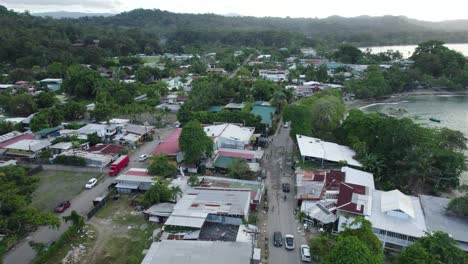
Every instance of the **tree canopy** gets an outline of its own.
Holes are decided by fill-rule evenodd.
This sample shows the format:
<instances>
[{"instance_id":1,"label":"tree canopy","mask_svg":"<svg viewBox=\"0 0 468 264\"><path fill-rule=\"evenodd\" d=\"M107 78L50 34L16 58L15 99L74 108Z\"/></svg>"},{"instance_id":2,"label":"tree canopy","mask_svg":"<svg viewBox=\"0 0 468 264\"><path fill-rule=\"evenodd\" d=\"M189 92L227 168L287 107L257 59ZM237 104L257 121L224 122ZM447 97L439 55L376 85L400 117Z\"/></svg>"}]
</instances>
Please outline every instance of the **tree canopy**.
<instances>
[{"instance_id":1,"label":"tree canopy","mask_svg":"<svg viewBox=\"0 0 468 264\"><path fill-rule=\"evenodd\" d=\"M184 152L185 161L188 163L194 163L198 164L203 157L210 157L213 152L213 142L210 137L207 136L202 126L198 121L194 120L187 123L182 129L181 134L179 140L180 149Z\"/></svg>"},{"instance_id":2,"label":"tree canopy","mask_svg":"<svg viewBox=\"0 0 468 264\"><path fill-rule=\"evenodd\" d=\"M150 158L150 163L148 167L148 172L153 175L164 177L168 177L173 176L177 173L177 169L176 164L174 161L170 161L167 155L155 155Z\"/></svg>"}]
</instances>

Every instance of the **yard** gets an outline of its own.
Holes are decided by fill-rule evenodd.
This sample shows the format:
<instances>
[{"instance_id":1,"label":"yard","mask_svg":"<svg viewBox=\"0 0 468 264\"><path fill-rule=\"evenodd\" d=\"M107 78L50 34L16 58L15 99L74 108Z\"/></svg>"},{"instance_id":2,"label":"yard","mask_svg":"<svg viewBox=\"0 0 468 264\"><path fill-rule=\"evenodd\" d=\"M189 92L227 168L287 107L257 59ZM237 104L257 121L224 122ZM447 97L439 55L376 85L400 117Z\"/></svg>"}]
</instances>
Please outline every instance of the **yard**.
<instances>
[{"instance_id":1,"label":"yard","mask_svg":"<svg viewBox=\"0 0 468 264\"><path fill-rule=\"evenodd\" d=\"M84 263L141 263L144 256L142 252L150 247L152 240L153 231L160 226L151 223L145 220L141 212L136 212L134 207L129 205L132 196L124 195L117 200L109 200L107 204L91 219L91 224L97 229L97 240L94 248L90 250L88 255L85 259Z\"/></svg>"},{"instance_id":2,"label":"yard","mask_svg":"<svg viewBox=\"0 0 468 264\"><path fill-rule=\"evenodd\" d=\"M94 173L82 172L54 171L43 171L35 175L40 178L39 186L33 194L32 201L33 206L43 211L53 211L55 207L63 201L70 200L72 199L84 190L84 186L87 181L92 178L95 177L99 179L102 175Z\"/></svg>"}]
</instances>

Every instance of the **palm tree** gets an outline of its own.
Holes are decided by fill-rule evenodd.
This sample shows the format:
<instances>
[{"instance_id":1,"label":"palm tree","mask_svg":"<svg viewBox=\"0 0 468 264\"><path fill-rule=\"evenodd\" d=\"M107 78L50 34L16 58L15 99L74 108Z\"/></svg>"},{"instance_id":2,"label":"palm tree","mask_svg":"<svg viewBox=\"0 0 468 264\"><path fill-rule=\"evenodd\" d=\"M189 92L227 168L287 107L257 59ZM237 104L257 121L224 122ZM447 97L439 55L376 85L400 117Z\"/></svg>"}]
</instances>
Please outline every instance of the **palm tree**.
<instances>
[{"instance_id":1,"label":"palm tree","mask_svg":"<svg viewBox=\"0 0 468 264\"><path fill-rule=\"evenodd\" d=\"M175 202L177 202L177 198L180 196L181 197L183 193L180 187L178 186L174 186L170 188L171 195L171 199Z\"/></svg>"}]
</instances>

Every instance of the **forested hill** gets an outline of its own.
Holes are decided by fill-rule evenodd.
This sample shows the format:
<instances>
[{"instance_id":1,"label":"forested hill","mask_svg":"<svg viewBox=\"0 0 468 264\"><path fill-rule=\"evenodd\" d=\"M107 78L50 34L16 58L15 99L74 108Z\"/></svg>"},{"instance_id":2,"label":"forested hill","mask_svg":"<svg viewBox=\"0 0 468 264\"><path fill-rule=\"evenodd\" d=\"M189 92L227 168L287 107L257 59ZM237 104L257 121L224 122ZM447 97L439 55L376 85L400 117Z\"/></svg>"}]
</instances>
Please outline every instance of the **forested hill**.
<instances>
[{"instance_id":1,"label":"forested hill","mask_svg":"<svg viewBox=\"0 0 468 264\"><path fill-rule=\"evenodd\" d=\"M284 18L266 17L262 18L238 16L232 17L210 14L183 14L157 10L137 9L132 11L108 17L83 17L78 20L95 25L106 25L142 28L168 36L177 32L213 32L212 34L223 32L261 32L268 31L293 32L304 34L308 38L315 41L322 40L333 43L337 43L345 41L360 45L416 44L429 39L439 39L446 42L468 42L468 25L467 21L428 22L415 20L400 16L391 16L375 17L363 16L351 18L346 18L335 16L322 19L312 18Z\"/></svg>"}]
</instances>

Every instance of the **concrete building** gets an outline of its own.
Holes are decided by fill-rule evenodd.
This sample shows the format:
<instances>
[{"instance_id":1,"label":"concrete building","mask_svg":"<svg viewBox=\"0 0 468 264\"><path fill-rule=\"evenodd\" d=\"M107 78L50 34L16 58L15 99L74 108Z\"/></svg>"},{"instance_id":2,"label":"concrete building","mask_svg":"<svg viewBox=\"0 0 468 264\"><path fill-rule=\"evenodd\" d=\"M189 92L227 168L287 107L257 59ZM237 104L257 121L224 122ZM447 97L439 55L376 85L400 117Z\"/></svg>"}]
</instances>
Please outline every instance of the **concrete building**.
<instances>
[{"instance_id":1,"label":"concrete building","mask_svg":"<svg viewBox=\"0 0 468 264\"><path fill-rule=\"evenodd\" d=\"M254 133L255 128L247 127L243 127L233 124L225 123L225 124L206 126L204 129L207 136L211 137L215 143L215 148L218 149L222 148L231 149L243 149L249 145Z\"/></svg>"},{"instance_id":2,"label":"concrete building","mask_svg":"<svg viewBox=\"0 0 468 264\"><path fill-rule=\"evenodd\" d=\"M282 70L259 70L259 76L262 78L275 82L280 82L288 80L288 71Z\"/></svg>"}]
</instances>

